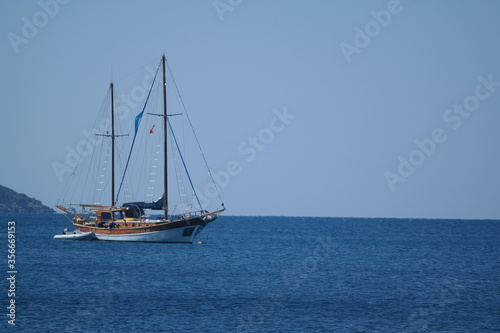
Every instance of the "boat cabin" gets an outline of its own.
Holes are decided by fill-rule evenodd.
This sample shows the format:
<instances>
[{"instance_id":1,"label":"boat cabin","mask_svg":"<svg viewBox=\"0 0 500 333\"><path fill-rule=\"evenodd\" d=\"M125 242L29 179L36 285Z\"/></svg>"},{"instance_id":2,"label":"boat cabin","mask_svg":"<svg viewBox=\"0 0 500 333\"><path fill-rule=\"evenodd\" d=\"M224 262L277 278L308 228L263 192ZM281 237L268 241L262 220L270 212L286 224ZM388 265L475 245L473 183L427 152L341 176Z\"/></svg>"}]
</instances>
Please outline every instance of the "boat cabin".
<instances>
[{"instance_id":1,"label":"boat cabin","mask_svg":"<svg viewBox=\"0 0 500 333\"><path fill-rule=\"evenodd\" d=\"M97 223L102 222L107 222L112 221L123 220L124 218L123 210L100 210L96 211L96 219Z\"/></svg>"}]
</instances>

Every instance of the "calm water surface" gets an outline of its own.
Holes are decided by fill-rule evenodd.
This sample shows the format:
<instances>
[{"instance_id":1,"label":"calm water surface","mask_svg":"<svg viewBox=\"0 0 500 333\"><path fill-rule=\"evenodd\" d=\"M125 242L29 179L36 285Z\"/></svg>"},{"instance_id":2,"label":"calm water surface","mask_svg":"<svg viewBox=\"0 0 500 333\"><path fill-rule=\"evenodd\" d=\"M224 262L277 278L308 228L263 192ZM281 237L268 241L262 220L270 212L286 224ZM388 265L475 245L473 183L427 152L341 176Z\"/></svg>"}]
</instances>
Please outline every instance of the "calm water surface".
<instances>
[{"instance_id":1,"label":"calm water surface","mask_svg":"<svg viewBox=\"0 0 500 333\"><path fill-rule=\"evenodd\" d=\"M204 245L55 241L51 237L71 225L63 215L0 215L1 254L0 271L5 277L0 285L1 317L0 332L360 332L500 332L500 221L488 221L275 217L222 217L203 233ZM7 220L16 220L16 326L8 325L7 228Z\"/></svg>"}]
</instances>

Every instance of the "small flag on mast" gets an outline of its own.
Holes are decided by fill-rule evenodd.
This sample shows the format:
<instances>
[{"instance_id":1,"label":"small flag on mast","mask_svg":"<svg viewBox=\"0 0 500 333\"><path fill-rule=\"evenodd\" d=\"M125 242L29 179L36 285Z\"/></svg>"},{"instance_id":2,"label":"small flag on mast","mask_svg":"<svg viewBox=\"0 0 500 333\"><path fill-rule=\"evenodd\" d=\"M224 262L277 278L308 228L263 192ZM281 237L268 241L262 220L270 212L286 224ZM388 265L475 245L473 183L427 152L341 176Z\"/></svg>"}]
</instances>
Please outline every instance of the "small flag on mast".
<instances>
[{"instance_id":1,"label":"small flag on mast","mask_svg":"<svg viewBox=\"0 0 500 333\"><path fill-rule=\"evenodd\" d=\"M144 111L144 110L136 116L135 121L135 133L137 133L139 125L143 115Z\"/></svg>"},{"instance_id":2,"label":"small flag on mast","mask_svg":"<svg viewBox=\"0 0 500 333\"><path fill-rule=\"evenodd\" d=\"M154 124L149 133L151 134L154 133L155 127L155 126Z\"/></svg>"}]
</instances>

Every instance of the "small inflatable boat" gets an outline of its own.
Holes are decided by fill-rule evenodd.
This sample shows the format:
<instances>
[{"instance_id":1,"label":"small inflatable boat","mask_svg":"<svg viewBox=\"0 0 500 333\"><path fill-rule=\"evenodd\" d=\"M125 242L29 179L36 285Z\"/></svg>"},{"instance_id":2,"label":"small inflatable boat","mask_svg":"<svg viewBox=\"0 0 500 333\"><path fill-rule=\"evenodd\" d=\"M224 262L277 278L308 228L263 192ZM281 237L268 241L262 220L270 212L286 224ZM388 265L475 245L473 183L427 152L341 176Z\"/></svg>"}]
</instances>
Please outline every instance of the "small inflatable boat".
<instances>
[{"instance_id":1,"label":"small inflatable boat","mask_svg":"<svg viewBox=\"0 0 500 333\"><path fill-rule=\"evenodd\" d=\"M62 234L56 235L53 237L54 239L65 240L90 240L97 239L94 233L92 232L82 232L78 230L72 231L67 230L69 229L65 229Z\"/></svg>"}]
</instances>

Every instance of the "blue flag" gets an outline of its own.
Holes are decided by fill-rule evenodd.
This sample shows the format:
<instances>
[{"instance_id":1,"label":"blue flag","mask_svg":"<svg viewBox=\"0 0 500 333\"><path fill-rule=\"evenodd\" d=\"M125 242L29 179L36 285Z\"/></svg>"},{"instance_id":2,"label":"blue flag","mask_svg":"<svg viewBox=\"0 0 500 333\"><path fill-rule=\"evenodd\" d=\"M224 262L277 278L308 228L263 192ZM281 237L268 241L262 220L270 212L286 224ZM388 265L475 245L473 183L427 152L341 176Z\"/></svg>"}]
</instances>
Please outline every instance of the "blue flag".
<instances>
[{"instance_id":1,"label":"blue flag","mask_svg":"<svg viewBox=\"0 0 500 333\"><path fill-rule=\"evenodd\" d=\"M135 133L137 133L140 121L141 121L144 111L144 109L142 112L138 114L135 118Z\"/></svg>"}]
</instances>

